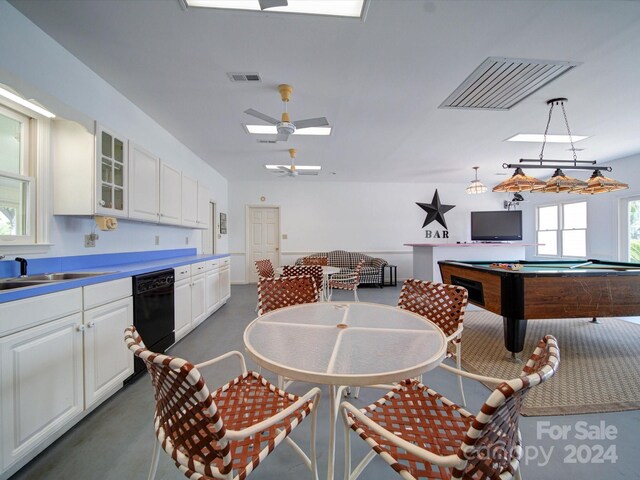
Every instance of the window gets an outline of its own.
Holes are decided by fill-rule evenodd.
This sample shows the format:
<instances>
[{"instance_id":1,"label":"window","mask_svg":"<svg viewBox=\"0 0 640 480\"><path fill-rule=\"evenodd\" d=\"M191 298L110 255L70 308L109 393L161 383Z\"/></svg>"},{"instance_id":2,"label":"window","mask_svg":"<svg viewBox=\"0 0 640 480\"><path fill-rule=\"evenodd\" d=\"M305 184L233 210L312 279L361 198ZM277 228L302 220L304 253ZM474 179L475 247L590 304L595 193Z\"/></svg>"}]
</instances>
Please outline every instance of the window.
<instances>
[{"instance_id":1,"label":"window","mask_svg":"<svg viewBox=\"0 0 640 480\"><path fill-rule=\"evenodd\" d=\"M0 105L0 242L7 242L34 243L35 217L34 213L35 181L31 174L29 117Z\"/></svg>"},{"instance_id":2,"label":"window","mask_svg":"<svg viewBox=\"0 0 640 480\"><path fill-rule=\"evenodd\" d=\"M622 222L622 236L621 234L622 243L621 260L623 261L640 263L640 197L636 196L627 198L621 200Z\"/></svg>"},{"instance_id":3,"label":"window","mask_svg":"<svg viewBox=\"0 0 640 480\"><path fill-rule=\"evenodd\" d=\"M544 256L579 257L586 257L587 203L583 202L564 203L537 207L537 224L536 231L537 255Z\"/></svg>"}]
</instances>

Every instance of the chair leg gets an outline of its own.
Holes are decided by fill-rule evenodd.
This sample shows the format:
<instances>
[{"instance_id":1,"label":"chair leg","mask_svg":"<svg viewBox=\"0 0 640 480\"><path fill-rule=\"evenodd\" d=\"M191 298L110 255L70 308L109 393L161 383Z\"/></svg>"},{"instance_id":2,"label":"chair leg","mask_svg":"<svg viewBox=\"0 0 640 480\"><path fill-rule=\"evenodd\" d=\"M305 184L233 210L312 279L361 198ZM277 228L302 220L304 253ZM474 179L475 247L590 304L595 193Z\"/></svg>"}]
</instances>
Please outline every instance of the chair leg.
<instances>
[{"instance_id":1,"label":"chair leg","mask_svg":"<svg viewBox=\"0 0 640 480\"><path fill-rule=\"evenodd\" d=\"M357 289L358 288L354 289L354 296L355 302L359 302L359 298L357 293Z\"/></svg>"},{"instance_id":2,"label":"chair leg","mask_svg":"<svg viewBox=\"0 0 640 480\"><path fill-rule=\"evenodd\" d=\"M515 473L514 478L516 480L522 480L520 465L519 464L518 469Z\"/></svg>"},{"instance_id":3,"label":"chair leg","mask_svg":"<svg viewBox=\"0 0 640 480\"><path fill-rule=\"evenodd\" d=\"M461 343L456 343L456 361L457 367L460 371L461 369ZM463 383L462 376L458 375L459 388L460 388L462 402L461 404L464 408L466 405L466 401L463 388Z\"/></svg>"},{"instance_id":4,"label":"chair leg","mask_svg":"<svg viewBox=\"0 0 640 480\"><path fill-rule=\"evenodd\" d=\"M160 450L161 448L160 443L156 436L154 443L152 458L151 467L149 473L148 480L154 480L156 475L159 459Z\"/></svg>"},{"instance_id":5,"label":"chair leg","mask_svg":"<svg viewBox=\"0 0 640 480\"><path fill-rule=\"evenodd\" d=\"M350 428L345 425L344 456L344 480L349 480L351 472L351 456L350 433Z\"/></svg>"},{"instance_id":6,"label":"chair leg","mask_svg":"<svg viewBox=\"0 0 640 480\"><path fill-rule=\"evenodd\" d=\"M354 398L359 398L360 388L362 387L357 386L356 388L355 386L354 394Z\"/></svg>"}]
</instances>

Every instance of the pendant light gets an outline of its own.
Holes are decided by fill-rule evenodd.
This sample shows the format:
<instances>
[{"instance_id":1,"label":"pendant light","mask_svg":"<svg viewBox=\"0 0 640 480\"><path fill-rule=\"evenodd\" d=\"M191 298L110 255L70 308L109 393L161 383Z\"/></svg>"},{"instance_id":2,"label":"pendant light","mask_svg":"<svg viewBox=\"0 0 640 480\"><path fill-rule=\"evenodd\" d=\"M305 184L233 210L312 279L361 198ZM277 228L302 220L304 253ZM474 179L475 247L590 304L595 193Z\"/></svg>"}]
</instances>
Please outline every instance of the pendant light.
<instances>
[{"instance_id":1,"label":"pendant light","mask_svg":"<svg viewBox=\"0 0 640 480\"><path fill-rule=\"evenodd\" d=\"M600 170L611 171L611 167L603 167L595 166L596 161L578 161L564 105L568 100L564 98L556 98L546 101L550 107L539 159L520 159L520 164L503 164L503 168L516 168L515 173L512 177L493 188L493 192L510 192L531 191L535 193L559 193L563 192L574 193L595 194L609 192L629 188L628 184L603 176ZM555 105L561 106L574 160L547 160L543 158L548 131L553 111ZM555 169L554 173L550 179L545 182L524 174L522 167L537 169ZM593 170L593 174L588 182L567 176L562 170Z\"/></svg>"},{"instance_id":2,"label":"pendant light","mask_svg":"<svg viewBox=\"0 0 640 480\"><path fill-rule=\"evenodd\" d=\"M487 187L479 181L477 176L479 167L476 166L472 168L475 170L475 179L471 181L470 185L466 189L466 194L481 194L487 192Z\"/></svg>"}]
</instances>

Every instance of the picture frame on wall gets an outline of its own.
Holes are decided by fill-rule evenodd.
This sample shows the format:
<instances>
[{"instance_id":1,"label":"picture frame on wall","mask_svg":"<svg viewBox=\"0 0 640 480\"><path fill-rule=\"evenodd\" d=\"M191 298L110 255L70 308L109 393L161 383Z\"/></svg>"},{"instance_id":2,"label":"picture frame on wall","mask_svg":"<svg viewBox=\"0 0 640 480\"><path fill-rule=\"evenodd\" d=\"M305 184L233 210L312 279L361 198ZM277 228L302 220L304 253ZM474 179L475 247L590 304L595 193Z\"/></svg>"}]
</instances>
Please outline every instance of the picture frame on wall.
<instances>
[{"instance_id":1,"label":"picture frame on wall","mask_svg":"<svg viewBox=\"0 0 640 480\"><path fill-rule=\"evenodd\" d=\"M227 234L227 217L226 213L220 213L220 221L219 226L220 230L220 234Z\"/></svg>"}]
</instances>

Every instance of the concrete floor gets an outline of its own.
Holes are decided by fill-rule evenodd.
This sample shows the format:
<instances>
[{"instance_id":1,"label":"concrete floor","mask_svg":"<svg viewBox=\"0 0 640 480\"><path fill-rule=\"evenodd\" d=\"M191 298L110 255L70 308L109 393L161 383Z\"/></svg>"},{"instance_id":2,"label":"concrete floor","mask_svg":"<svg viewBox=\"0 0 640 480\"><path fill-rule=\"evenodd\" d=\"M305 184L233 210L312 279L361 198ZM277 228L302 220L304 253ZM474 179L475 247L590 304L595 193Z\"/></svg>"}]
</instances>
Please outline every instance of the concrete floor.
<instances>
[{"instance_id":1,"label":"concrete floor","mask_svg":"<svg viewBox=\"0 0 640 480\"><path fill-rule=\"evenodd\" d=\"M148 376L144 375L107 401L16 474L11 479L69 479L84 478L118 480L127 479L146 479L150 462L154 434L152 425L153 395ZM522 417L521 429L526 450L522 470L523 478L540 480L565 478L600 479L608 478L637 479L640 462L636 446L640 429L640 410L617 413L551 417ZM234 349L243 351L242 334L247 324L255 318L256 285L232 286L232 295L227 304L171 349L170 353L197 363ZM308 471L288 447L282 445L249 477L257 479L300 479L311 478ZM320 480L326 478L328 425L328 401L320 402L318 429L318 459ZM460 397L454 376L437 368L423 377L425 383L455 401ZM400 289L393 287L359 289L360 300L396 305ZM477 383L464 381L469 411L476 412L489 394L489 390ZM360 478L376 480L400 478L382 461L376 458ZM231 363L218 369L209 368L204 371L209 387L214 388L237 374ZM157 479L183 479L166 454L162 453ZM336 455L336 478L341 480L343 469L343 432L339 428ZM293 436L306 450L309 422L305 422L293 432ZM363 389L359 400L352 400L358 405L368 404L379 397L379 391ZM354 439L354 463L367 451L364 442ZM304 393L311 385L295 383L289 389L296 393ZM349 300L353 297L345 292L336 292L333 300ZM584 430L591 432L593 438L582 439ZM565 436L550 437L565 431ZM262 372L274 381L275 376ZM247 359L250 369L256 367Z\"/></svg>"}]
</instances>

